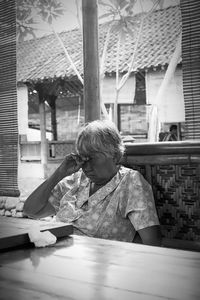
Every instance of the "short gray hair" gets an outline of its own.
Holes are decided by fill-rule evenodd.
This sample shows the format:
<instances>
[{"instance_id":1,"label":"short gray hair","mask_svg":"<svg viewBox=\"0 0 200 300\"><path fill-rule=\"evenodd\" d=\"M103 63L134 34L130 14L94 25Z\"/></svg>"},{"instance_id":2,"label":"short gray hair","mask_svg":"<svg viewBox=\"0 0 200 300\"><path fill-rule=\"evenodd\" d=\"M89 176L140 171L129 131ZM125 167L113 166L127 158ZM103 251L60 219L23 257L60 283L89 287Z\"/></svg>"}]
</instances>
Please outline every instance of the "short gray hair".
<instances>
[{"instance_id":1,"label":"short gray hair","mask_svg":"<svg viewBox=\"0 0 200 300\"><path fill-rule=\"evenodd\" d=\"M105 120L95 120L85 125L78 135L76 142L76 148L77 152L81 154L86 156L94 152L101 152L108 156L115 156L120 160L124 153L125 149L121 136L118 130L113 122Z\"/></svg>"}]
</instances>

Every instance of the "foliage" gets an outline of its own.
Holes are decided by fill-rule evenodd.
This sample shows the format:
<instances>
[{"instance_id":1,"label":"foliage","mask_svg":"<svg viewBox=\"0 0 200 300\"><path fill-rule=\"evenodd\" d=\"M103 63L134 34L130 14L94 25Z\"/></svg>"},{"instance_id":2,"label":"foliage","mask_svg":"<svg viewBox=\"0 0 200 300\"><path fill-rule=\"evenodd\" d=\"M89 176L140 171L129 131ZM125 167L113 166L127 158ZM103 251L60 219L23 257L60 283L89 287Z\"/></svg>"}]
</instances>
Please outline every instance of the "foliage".
<instances>
[{"instance_id":1,"label":"foliage","mask_svg":"<svg viewBox=\"0 0 200 300\"><path fill-rule=\"evenodd\" d=\"M128 34L132 35L133 34L132 29L132 24L133 26L135 21L133 17L134 11L134 6L137 0L107 0L109 1L103 0L99 0L99 4L104 6L106 10L106 13L99 17L102 19L108 18L111 20L107 22L107 25L112 25L112 31L119 34L123 36L128 33Z\"/></svg>"},{"instance_id":2,"label":"foliage","mask_svg":"<svg viewBox=\"0 0 200 300\"><path fill-rule=\"evenodd\" d=\"M62 15L63 15L64 9L62 5L59 1L60 0L18 0L16 1L17 7L16 5L17 15L16 25L17 29L17 38L19 42L23 41L28 37L36 38L34 31L37 30L37 25L42 21L47 22L50 26L55 18L56 19Z\"/></svg>"},{"instance_id":3,"label":"foliage","mask_svg":"<svg viewBox=\"0 0 200 300\"><path fill-rule=\"evenodd\" d=\"M135 10L136 4L140 4L141 8L141 12L143 12L144 0L99 0L98 3L105 8L106 12L99 17L99 19L107 19L111 20L105 23L108 25L111 24L112 28L112 32L119 34L122 38L127 34L128 34L133 37L133 29L136 22L137 22L135 17L134 16L136 12ZM166 0L149 0L152 2L152 6L151 11L157 7L163 8L164 2Z\"/></svg>"},{"instance_id":4,"label":"foliage","mask_svg":"<svg viewBox=\"0 0 200 300\"><path fill-rule=\"evenodd\" d=\"M100 19L110 19L106 22L106 26L108 26L107 35L105 41L101 63L101 78L103 78L104 65L106 58L106 54L109 42L111 31L117 36L116 49L117 47L116 60L116 81L114 111L114 121L117 125L117 108L119 93L124 84L125 84L131 73L141 36L143 28L144 19L158 6L163 9L164 0L151 0L152 6L150 10L144 14L143 14L142 18L137 18L135 8L137 3L139 3L141 7L141 12L145 13L143 8L144 0L99 0L99 5L101 5L106 9L106 13L101 16ZM121 79L119 77L119 66L120 48L124 43L127 36L129 36L135 40L135 45L133 51L132 56L128 64L128 71L123 75Z\"/></svg>"},{"instance_id":5,"label":"foliage","mask_svg":"<svg viewBox=\"0 0 200 300\"><path fill-rule=\"evenodd\" d=\"M106 26L109 26L109 30L107 30L107 34L104 46L103 53L101 61L101 79L103 79L104 69L104 65L106 58L106 54L109 42L111 32L113 32L117 37L116 72L116 87L115 92L114 115L114 121L117 126L117 108L119 93L121 88L128 78L129 77L133 59L135 55L136 49L133 54L131 61L131 66L130 64L129 70L126 75L123 76L121 81L119 83L119 62L120 48L121 44L125 41L127 35L130 35L133 39L134 33L134 27L133 25L137 24L138 20L137 18L134 18L134 8L137 0L99 0L99 4L104 6L106 9L106 13L100 18L110 18L110 21L106 22ZM141 26L138 23L140 29ZM134 26L137 28L138 26ZM139 34L140 37L140 31Z\"/></svg>"}]
</instances>

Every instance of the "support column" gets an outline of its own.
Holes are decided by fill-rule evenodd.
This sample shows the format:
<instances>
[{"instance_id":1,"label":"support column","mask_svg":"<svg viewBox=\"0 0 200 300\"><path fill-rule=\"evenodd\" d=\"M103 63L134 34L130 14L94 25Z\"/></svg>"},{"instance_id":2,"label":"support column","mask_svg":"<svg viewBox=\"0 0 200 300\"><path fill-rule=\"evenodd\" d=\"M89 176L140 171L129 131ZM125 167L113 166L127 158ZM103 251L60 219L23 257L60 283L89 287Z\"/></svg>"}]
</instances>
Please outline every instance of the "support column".
<instances>
[{"instance_id":1,"label":"support column","mask_svg":"<svg viewBox=\"0 0 200 300\"><path fill-rule=\"evenodd\" d=\"M41 85L40 87L37 86L36 90L37 88L39 99L39 107L40 123L41 141L41 162L43 170L43 177L46 178L47 178L47 170L48 152L48 146L46 136L46 123L45 108L45 104L43 92Z\"/></svg>"},{"instance_id":2,"label":"support column","mask_svg":"<svg viewBox=\"0 0 200 300\"><path fill-rule=\"evenodd\" d=\"M98 7L97 0L82 0L82 6L83 28L83 46L84 68L84 99L85 119L85 123L96 119L100 119L100 86L99 82L100 78L99 73L99 63L98 40Z\"/></svg>"},{"instance_id":3,"label":"support column","mask_svg":"<svg viewBox=\"0 0 200 300\"><path fill-rule=\"evenodd\" d=\"M49 95L49 97L48 102L51 109L51 126L53 134L53 140L57 141L57 129L56 112L56 102L57 96L53 95Z\"/></svg>"}]
</instances>

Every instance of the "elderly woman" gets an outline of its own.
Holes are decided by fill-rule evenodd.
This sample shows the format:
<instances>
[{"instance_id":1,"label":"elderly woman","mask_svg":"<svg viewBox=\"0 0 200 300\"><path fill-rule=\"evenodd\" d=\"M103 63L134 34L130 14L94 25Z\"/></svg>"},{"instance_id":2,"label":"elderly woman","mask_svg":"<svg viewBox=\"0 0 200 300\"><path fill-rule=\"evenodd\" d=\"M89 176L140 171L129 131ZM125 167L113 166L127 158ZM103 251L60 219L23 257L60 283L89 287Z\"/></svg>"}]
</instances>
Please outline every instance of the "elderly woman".
<instances>
[{"instance_id":1,"label":"elderly woman","mask_svg":"<svg viewBox=\"0 0 200 300\"><path fill-rule=\"evenodd\" d=\"M115 126L112 122L96 120L86 125L79 134L76 143L76 150L77 154L71 154L67 155L62 163L51 176L34 191L27 199L24 206L24 213L31 218L41 218L56 215L56 219L63 222L72 223L74 227L74 233L78 234L82 234L93 237L132 242L137 230L144 244L153 245L160 245L161 238L159 222L156 210L152 191L151 187L139 172L119 165L124 152L124 146L119 133Z\"/></svg>"}]
</instances>

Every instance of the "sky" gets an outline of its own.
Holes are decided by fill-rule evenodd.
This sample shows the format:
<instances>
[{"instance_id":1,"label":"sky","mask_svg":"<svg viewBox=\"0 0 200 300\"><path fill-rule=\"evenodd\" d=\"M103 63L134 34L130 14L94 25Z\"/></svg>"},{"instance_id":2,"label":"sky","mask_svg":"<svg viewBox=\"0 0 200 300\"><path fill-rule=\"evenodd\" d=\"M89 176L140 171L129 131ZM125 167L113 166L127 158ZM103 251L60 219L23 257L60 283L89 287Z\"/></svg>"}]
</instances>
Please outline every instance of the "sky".
<instances>
[{"instance_id":1,"label":"sky","mask_svg":"<svg viewBox=\"0 0 200 300\"><path fill-rule=\"evenodd\" d=\"M57 32L65 31L66 30L70 30L75 28L79 26L77 17L76 16L76 3L75 5L76 0L60 0L60 2L62 2L64 8L64 12L63 16L59 17L59 19L58 20L53 22L53 26ZM37 37L52 33L51 32L51 30L47 24L45 23L40 22L37 27L38 29L39 30L35 31ZM78 0L79 3L82 1Z\"/></svg>"},{"instance_id":2,"label":"sky","mask_svg":"<svg viewBox=\"0 0 200 300\"><path fill-rule=\"evenodd\" d=\"M65 10L64 15L60 17L57 21L54 21L53 26L56 31L59 32L67 30L71 30L79 26L77 15L76 2L77 1L79 8L79 12L80 20L82 16L81 7L82 0L60 0L62 3ZM51 31L48 25L44 23L40 23L38 26L38 30L35 32L37 37L50 34L52 32ZM148 10L152 7L153 1L151 0L142 0L142 5L144 10ZM175 5L180 1L178 0L165 0L165 6L174 5ZM98 9L99 16L106 12L102 8L99 4ZM136 6L136 12L140 10L141 8L140 1L136 1L139 3ZM109 0L104 0L104 2L108 1Z\"/></svg>"}]
</instances>

